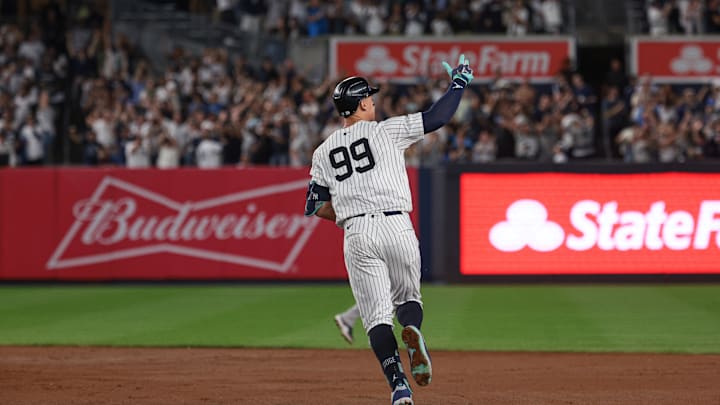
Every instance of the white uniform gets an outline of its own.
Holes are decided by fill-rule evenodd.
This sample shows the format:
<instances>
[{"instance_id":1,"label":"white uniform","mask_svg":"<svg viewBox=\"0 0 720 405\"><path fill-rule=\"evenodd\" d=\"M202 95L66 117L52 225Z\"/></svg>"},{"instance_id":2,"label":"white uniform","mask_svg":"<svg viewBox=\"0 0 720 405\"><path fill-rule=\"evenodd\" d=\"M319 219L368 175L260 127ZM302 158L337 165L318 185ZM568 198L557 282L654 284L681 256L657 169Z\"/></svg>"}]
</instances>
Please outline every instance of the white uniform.
<instances>
[{"instance_id":1,"label":"white uniform","mask_svg":"<svg viewBox=\"0 0 720 405\"><path fill-rule=\"evenodd\" d=\"M360 121L332 133L314 152L311 173L312 181L329 189L338 225L344 228L344 255L350 283L366 332L380 324L393 325L394 308L408 301L420 302L420 261L419 244L408 213L412 211L412 202L403 152L412 144L422 139L424 133L421 113L390 118L382 122Z\"/></svg>"}]
</instances>

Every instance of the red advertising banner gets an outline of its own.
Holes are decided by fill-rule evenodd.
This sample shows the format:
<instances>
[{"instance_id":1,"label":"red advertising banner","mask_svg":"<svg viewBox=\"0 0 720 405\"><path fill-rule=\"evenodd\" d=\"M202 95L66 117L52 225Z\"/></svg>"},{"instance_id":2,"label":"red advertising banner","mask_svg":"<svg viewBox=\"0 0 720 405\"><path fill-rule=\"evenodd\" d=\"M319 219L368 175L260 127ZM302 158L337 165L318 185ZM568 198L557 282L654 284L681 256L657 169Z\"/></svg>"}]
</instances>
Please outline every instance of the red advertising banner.
<instances>
[{"instance_id":1,"label":"red advertising banner","mask_svg":"<svg viewBox=\"0 0 720 405\"><path fill-rule=\"evenodd\" d=\"M717 78L720 73L720 38L714 37L696 37L683 36L679 37L635 37L631 39L631 72L637 76L650 75L655 81L674 82L706 82Z\"/></svg>"},{"instance_id":2,"label":"red advertising banner","mask_svg":"<svg viewBox=\"0 0 720 405\"><path fill-rule=\"evenodd\" d=\"M720 182L720 174L676 173L632 174L575 174L553 173L511 174L485 174L465 173L460 178L460 273L465 275L618 274L720 274L720 190L716 187Z\"/></svg>"},{"instance_id":3,"label":"red advertising banner","mask_svg":"<svg viewBox=\"0 0 720 405\"><path fill-rule=\"evenodd\" d=\"M346 279L342 248L342 231L329 221L303 217L304 198L309 178L308 169L253 168L212 170L40 169L0 170L0 280L56 280L271 279ZM417 173L413 170L410 174L411 186L416 189Z\"/></svg>"},{"instance_id":4,"label":"red advertising banner","mask_svg":"<svg viewBox=\"0 0 720 405\"><path fill-rule=\"evenodd\" d=\"M498 71L506 78L513 79L528 78L535 82L548 82L559 71L565 58L574 58L575 50L575 39L568 37L517 38L499 37L477 37L445 39L435 38L370 38L335 37L331 39L329 72L334 76L341 77L357 75L369 77L371 80L413 83L427 78L446 74L441 64L443 60L451 64L456 63L462 53L469 59L476 81L485 82L492 80Z\"/></svg>"}]
</instances>

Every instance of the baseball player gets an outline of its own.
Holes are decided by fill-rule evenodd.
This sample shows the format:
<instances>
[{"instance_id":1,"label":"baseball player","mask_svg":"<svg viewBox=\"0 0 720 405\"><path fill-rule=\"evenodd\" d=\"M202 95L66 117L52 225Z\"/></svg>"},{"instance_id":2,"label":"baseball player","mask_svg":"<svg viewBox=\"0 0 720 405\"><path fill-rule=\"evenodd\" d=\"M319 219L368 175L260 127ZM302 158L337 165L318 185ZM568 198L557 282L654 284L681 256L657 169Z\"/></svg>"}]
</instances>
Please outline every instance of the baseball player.
<instances>
[{"instance_id":1,"label":"baseball player","mask_svg":"<svg viewBox=\"0 0 720 405\"><path fill-rule=\"evenodd\" d=\"M335 87L332 97L339 114L344 118L344 126L331 134L314 152L310 171L311 179L306 196L305 216L315 215L333 221L344 230L344 257L351 288L372 347L390 387L392 405L413 404L412 391L404 373L398 352L398 345L392 330L394 313L403 327L402 338L408 350L411 374L419 386L426 386L432 379L432 365L421 329L423 311L420 290L420 255L418 241L408 213L412 210L411 196L403 152L424 136L449 122L456 110L465 89L474 77L468 63L461 54L458 66L454 69L442 62L451 79L449 90L426 111L390 118L380 122L375 122L375 103L372 96L380 90L370 86L365 78L351 77L342 81Z\"/></svg>"},{"instance_id":2,"label":"baseball player","mask_svg":"<svg viewBox=\"0 0 720 405\"><path fill-rule=\"evenodd\" d=\"M336 314L334 317L334 321L340 332L342 337L350 344L352 344L354 340L353 331L353 327L355 323L360 317L360 311L356 303L344 312Z\"/></svg>"}]
</instances>

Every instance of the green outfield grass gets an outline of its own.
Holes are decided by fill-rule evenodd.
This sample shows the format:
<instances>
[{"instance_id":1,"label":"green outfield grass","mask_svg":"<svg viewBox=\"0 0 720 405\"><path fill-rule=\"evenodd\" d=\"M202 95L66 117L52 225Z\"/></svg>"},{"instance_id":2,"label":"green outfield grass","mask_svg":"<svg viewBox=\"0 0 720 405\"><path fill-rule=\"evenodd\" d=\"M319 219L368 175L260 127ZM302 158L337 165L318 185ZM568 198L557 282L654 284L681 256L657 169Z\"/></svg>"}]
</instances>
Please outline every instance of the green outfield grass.
<instances>
[{"instance_id":1,"label":"green outfield grass","mask_svg":"<svg viewBox=\"0 0 720 405\"><path fill-rule=\"evenodd\" d=\"M353 303L348 285L285 285L281 286L257 285L47 286L0 285L0 345L81 345L291 347L338 348L349 347L338 335L331 317ZM580 286L427 286L423 287L426 311L423 330L432 349L527 351L586 351L720 353L720 285ZM356 349L369 347L358 323L356 327Z\"/></svg>"}]
</instances>

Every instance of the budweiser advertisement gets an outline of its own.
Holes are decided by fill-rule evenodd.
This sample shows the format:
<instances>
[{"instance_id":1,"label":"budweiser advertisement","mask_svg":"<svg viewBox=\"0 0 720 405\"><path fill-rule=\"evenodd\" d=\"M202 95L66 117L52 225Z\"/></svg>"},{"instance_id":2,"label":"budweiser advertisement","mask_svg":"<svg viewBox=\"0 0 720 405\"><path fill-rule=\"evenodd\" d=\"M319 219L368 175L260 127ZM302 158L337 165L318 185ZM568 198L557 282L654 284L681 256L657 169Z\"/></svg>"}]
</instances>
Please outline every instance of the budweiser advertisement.
<instances>
[{"instance_id":1,"label":"budweiser advertisement","mask_svg":"<svg viewBox=\"0 0 720 405\"><path fill-rule=\"evenodd\" d=\"M34 280L39 279L75 280L254 279L346 279L341 230L329 221L303 216L304 199L309 179L307 169L253 169L194 170L56 169L0 170L0 279ZM416 185L416 174L410 173L411 185Z\"/></svg>"},{"instance_id":2,"label":"budweiser advertisement","mask_svg":"<svg viewBox=\"0 0 720 405\"><path fill-rule=\"evenodd\" d=\"M720 38L714 37L695 37L683 36L681 37L635 37L630 40L631 50L631 72L636 75L650 75L653 80L668 82L707 82L718 78L720 74Z\"/></svg>"},{"instance_id":3,"label":"budweiser advertisement","mask_svg":"<svg viewBox=\"0 0 720 405\"><path fill-rule=\"evenodd\" d=\"M634 174L573 174L551 173L515 174L471 174L461 174L460 185L460 272L464 275L625 274L699 274L720 273L720 191L717 186L720 182L720 174L678 173Z\"/></svg>"},{"instance_id":4,"label":"budweiser advertisement","mask_svg":"<svg viewBox=\"0 0 720 405\"><path fill-rule=\"evenodd\" d=\"M574 39L569 37L516 38L500 37L482 37L460 38L451 40L432 38L415 39L403 38L357 38L335 37L331 40L329 70L333 76L340 77L356 75L369 77L373 80L410 83L417 82L429 77L438 77L446 74L441 61L456 64L461 54L465 55L474 71L475 81L484 82L492 80L498 72L505 78L513 79L528 78L535 82L548 82L560 70L566 58L574 59L575 49Z\"/></svg>"}]
</instances>

